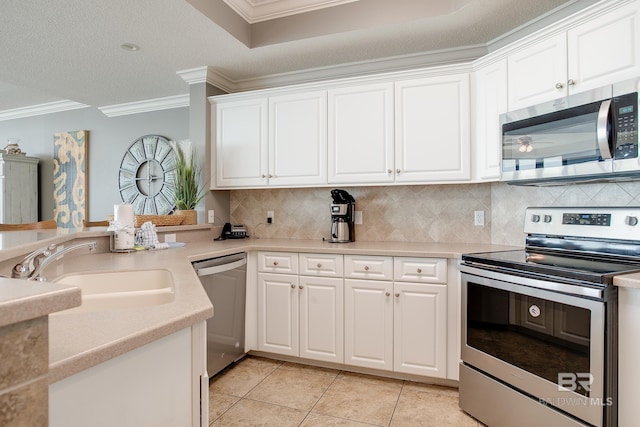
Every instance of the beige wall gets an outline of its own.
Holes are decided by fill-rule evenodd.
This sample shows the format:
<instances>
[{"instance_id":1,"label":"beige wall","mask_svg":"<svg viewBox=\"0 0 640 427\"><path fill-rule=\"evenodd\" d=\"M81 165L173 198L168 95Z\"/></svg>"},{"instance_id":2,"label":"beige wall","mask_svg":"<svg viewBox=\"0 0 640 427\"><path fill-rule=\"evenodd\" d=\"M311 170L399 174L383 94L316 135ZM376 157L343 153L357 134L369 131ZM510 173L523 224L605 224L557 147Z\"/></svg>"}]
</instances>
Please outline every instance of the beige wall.
<instances>
[{"instance_id":1,"label":"beige wall","mask_svg":"<svg viewBox=\"0 0 640 427\"><path fill-rule=\"evenodd\" d=\"M363 210L363 224L356 226L356 239L362 241L470 242L504 244L520 246L524 244L523 222L525 208L529 206L640 206L640 186L640 182L583 184L543 187L510 186L502 183L366 187L345 188L356 200L356 210ZM331 201L330 188L307 189L233 190L230 196L232 222L246 225L250 234L259 237L277 237L297 239L321 239L329 235L330 220L329 207ZM476 209L485 211L485 227L480 227L473 225L473 213ZM275 214L274 224L266 225L267 210L273 210Z\"/></svg>"}]
</instances>

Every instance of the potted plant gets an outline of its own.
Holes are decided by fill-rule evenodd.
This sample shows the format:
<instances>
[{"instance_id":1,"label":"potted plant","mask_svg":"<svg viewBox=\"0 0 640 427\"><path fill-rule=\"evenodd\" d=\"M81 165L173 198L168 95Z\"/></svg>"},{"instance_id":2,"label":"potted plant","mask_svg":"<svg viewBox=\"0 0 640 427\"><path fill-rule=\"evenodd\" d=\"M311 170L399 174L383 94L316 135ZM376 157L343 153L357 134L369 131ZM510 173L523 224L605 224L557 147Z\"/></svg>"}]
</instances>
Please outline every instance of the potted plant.
<instances>
[{"instance_id":1,"label":"potted plant","mask_svg":"<svg viewBox=\"0 0 640 427\"><path fill-rule=\"evenodd\" d=\"M197 213L195 210L196 205L202 200L206 193L203 185L199 184L201 169L196 163L195 149L193 147L191 141L187 139L176 142L171 140L171 144L176 154L175 202L176 206L175 214L186 216L182 224L197 224Z\"/></svg>"}]
</instances>

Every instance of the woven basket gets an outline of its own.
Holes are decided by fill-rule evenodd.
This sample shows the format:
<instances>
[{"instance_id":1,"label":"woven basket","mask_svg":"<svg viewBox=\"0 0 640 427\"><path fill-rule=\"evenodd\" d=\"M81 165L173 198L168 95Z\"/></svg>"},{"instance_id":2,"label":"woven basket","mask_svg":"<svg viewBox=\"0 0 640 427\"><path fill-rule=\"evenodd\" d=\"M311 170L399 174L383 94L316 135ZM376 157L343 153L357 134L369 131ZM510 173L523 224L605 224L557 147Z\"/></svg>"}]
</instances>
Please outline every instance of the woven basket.
<instances>
[{"instance_id":1,"label":"woven basket","mask_svg":"<svg viewBox=\"0 0 640 427\"><path fill-rule=\"evenodd\" d=\"M183 221L185 217L181 215L135 215L135 227L139 227L146 222L150 221L157 226L175 226L180 225Z\"/></svg>"}]
</instances>

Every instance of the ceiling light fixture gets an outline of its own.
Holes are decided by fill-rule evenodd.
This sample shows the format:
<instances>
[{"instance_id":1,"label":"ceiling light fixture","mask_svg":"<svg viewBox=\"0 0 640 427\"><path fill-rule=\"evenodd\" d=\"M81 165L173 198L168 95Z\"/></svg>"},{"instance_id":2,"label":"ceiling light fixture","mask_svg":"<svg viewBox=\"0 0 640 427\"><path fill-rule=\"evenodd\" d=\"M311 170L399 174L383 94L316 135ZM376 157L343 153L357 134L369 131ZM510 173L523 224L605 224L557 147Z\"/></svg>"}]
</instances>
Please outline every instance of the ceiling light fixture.
<instances>
[{"instance_id":1,"label":"ceiling light fixture","mask_svg":"<svg viewBox=\"0 0 640 427\"><path fill-rule=\"evenodd\" d=\"M121 48L127 51L135 52L140 50L140 48L138 45L131 43L124 43L120 45Z\"/></svg>"}]
</instances>

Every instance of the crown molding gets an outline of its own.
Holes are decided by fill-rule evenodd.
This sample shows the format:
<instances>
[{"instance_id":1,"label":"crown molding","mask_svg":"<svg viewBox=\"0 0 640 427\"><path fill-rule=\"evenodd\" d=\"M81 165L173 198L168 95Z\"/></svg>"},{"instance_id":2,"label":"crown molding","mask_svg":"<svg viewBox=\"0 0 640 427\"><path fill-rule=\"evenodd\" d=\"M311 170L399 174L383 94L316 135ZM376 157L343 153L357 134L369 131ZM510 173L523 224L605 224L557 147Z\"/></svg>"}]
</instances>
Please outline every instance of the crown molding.
<instances>
[{"instance_id":1,"label":"crown molding","mask_svg":"<svg viewBox=\"0 0 640 427\"><path fill-rule=\"evenodd\" d=\"M141 113L162 110L185 107L189 107L189 94L182 94L184 95L179 95L152 99L127 103L117 104L108 106L98 107L101 112L107 116L111 117Z\"/></svg>"},{"instance_id":2,"label":"crown molding","mask_svg":"<svg viewBox=\"0 0 640 427\"><path fill-rule=\"evenodd\" d=\"M89 107L89 105L84 104L69 100L62 100L53 102L40 104L8 110L0 111L0 121L12 120L17 119L60 112L71 110L80 109Z\"/></svg>"},{"instance_id":3,"label":"crown molding","mask_svg":"<svg viewBox=\"0 0 640 427\"><path fill-rule=\"evenodd\" d=\"M429 67L434 67L440 65L470 62L479 58L487 53L487 45L475 45L454 49L450 49L407 55L321 67L292 72L260 76L255 78L234 80L216 71L211 67L205 66L176 72L188 84L208 83L221 89L228 93L242 92L318 82L334 79L341 79Z\"/></svg>"},{"instance_id":4,"label":"crown molding","mask_svg":"<svg viewBox=\"0 0 640 427\"><path fill-rule=\"evenodd\" d=\"M188 85L203 83L208 83L221 89L227 92L233 92L237 91L236 87L237 83L223 74L214 70L211 66L203 66L185 70L177 71L176 74L182 78Z\"/></svg>"}]
</instances>

